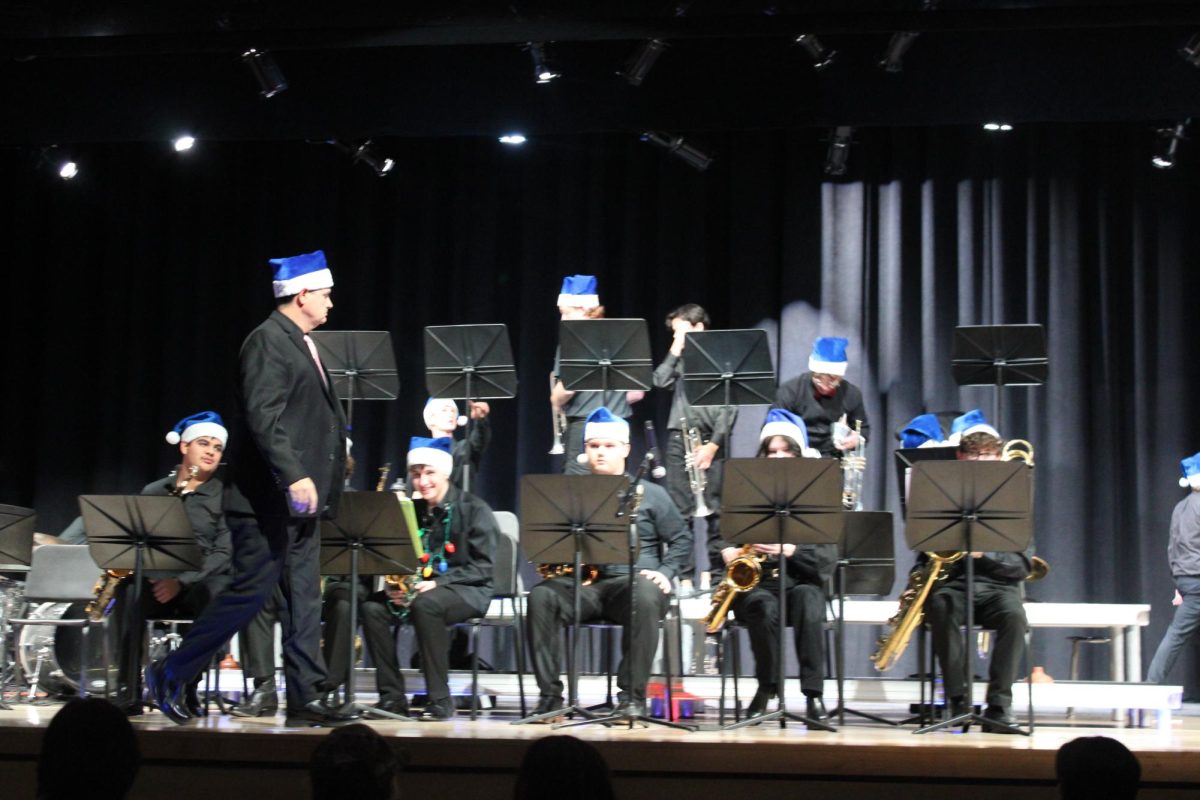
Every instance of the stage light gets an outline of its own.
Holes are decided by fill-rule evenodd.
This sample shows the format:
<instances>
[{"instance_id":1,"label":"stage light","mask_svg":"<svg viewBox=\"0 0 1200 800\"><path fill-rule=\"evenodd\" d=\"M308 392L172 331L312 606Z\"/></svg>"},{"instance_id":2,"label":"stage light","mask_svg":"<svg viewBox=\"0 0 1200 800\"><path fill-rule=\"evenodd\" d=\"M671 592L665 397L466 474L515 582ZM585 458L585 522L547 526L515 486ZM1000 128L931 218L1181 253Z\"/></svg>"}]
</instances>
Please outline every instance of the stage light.
<instances>
[{"instance_id":1,"label":"stage light","mask_svg":"<svg viewBox=\"0 0 1200 800\"><path fill-rule=\"evenodd\" d=\"M1162 169L1169 169L1174 166L1180 141L1185 139L1185 131L1190 120L1186 120L1177 124L1172 128L1163 128L1158 131L1158 148L1152 159L1153 166Z\"/></svg>"},{"instance_id":2,"label":"stage light","mask_svg":"<svg viewBox=\"0 0 1200 800\"><path fill-rule=\"evenodd\" d=\"M195 144L195 138L189 135L182 135L173 140L173 146L176 152L184 152L192 149Z\"/></svg>"},{"instance_id":3,"label":"stage light","mask_svg":"<svg viewBox=\"0 0 1200 800\"><path fill-rule=\"evenodd\" d=\"M65 180L70 180L77 176L79 169L77 163L70 160L66 160L59 165L58 172L59 177Z\"/></svg>"},{"instance_id":4,"label":"stage light","mask_svg":"<svg viewBox=\"0 0 1200 800\"><path fill-rule=\"evenodd\" d=\"M902 71L904 56L914 41L920 34L916 32L896 32L892 36L879 65L885 72L894 73Z\"/></svg>"},{"instance_id":5,"label":"stage light","mask_svg":"<svg viewBox=\"0 0 1200 800\"><path fill-rule=\"evenodd\" d=\"M1178 51L1183 58L1194 66L1200 67L1200 33L1195 33L1189 40L1186 45Z\"/></svg>"},{"instance_id":6,"label":"stage light","mask_svg":"<svg viewBox=\"0 0 1200 800\"><path fill-rule=\"evenodd\" d=\"M545 43L539 42L527 42L525 48L530 54L534 69L535 80L539 84L547 84L562 75L554 70L547 56Z\"/></svg>"},{"instance_id":7,"label":"stage light","mask_svg":"<svg viewBox=\"0 0 1200 800\"><path fill-rule=\"evenodd\" d=\"M241 59L247 66L260 86L260 94L265 98L270 98L287 89L288 85L287 81L278 65L269 53L251 47L241 55Z\"/></svg>"},{"instance_id":8,"label":"stage light","mask_svg":"<svg viewBox=\"0 0 1200 800\"><path fill-rule=\"evenodd\" d=\"M667 150L669 154L683 161L698 171L705 171L710 165L713 159L712 155L693 145L686 142L683 137L664 132L648 131L641 134L641 140L650 142Z\"/></svg>"},{"instance_id":9,"label":"stage light","mask_svg":"<svg viewBox=\"0 0 1200 800\"><path fill-rule=\"evenodd\" d=\"M623 68L616 73L623 78L632 86L639 87L653 66L667 46L661 39L651 38L642 42L626 61Z\"/></svg>"},{"instance_id":10,"label":"stage light","mask_svg":"<svg viewBox=\"0 0 1200 800\"><path fill-rule=\"evenodd\" d=\"M498 141L504 144L514 146L520 145L525 143L527 139L523 134L517 133L509 133L499 137Z\"/></svg>"},{"instance_id":11,"label":"stage light","mask_svg":"<svg viewBox=\"0 0 1200 800\"><path fill-rule=\"evenodd\" d=\"M1009 123L995 122L987 122L982 125L984 130L992 132L1009 132L1013 130L1013 126Z\"/></svg>"},{"instance_id":12,"label":"stage light","mask_svg":"<svg viewBox=\"0 0 1200 800\"><path fill-rule=\"evenodd\" d=\"M837 51L827 49L815 34L799 34L795 39L795 43L802 47L807 52L813 63L813 69L819 71L825 69L832 63Z\"/></svg>"},{"instance_id":13,"label":"stage light","mask_svg":"<svg viewBox=\"0 0 1200 800\"><path fill-rule=\"evenodd\" d=\"M369 139L358 145L347 144L337 139L332 139L325 142L340 151L349 155L353 163L362 163L370 168L380 177L384 177L390 173L394 167L393 159L380 156Z\"/></svg>"},{"instance_id":14,"label":"stage light","mask_svg":"<svg viewBox=\"0 0 1200 800\"><path fill-rule=\"evenodd\" d=\"M825 173L832 176L843 176L846 171L854 129L850 126L837 126L831 131L824 169Z\"/></svg>"}]
</instances>

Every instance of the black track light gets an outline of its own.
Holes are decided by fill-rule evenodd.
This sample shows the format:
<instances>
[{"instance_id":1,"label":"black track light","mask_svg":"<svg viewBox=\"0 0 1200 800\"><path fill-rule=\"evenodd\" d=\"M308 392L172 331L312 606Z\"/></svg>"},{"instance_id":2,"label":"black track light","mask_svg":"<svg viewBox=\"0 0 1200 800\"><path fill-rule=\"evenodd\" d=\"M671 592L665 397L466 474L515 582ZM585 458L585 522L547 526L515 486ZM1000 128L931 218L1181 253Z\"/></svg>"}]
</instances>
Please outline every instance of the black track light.
<instances>
[{"instance_id":1,"label":"black track light","mask_svg":"<svg viewBox=\"0 0 1200 800\"><path fill-rule=\"evenodd\" d=\"M241 55L241 60L246 64L260 87L260 94L265 98L270 98L288 88L288 83L277 63L269 53L251 47Z\"/></svg>"},{"instance_id":2,"label":"black track light","mask_svg":"<svg viewBox=\"0 0 1200 800\"><path fill-rule=\"evenodd\" d=\"M527 42L523 48L529 52L533 65L535 79L537 84L547 84L562 75L553 68L547 55L545 42Z\"/></svg>"},{"instance_id":3,"label":"black track light","mask_svg":"<svg viewBox=\"0 0 1200 800\"><path fill-rule=\"evenodd\" d=\"M824 169L826 174L832 176L841 176L845 174L847 167L854 129L850 126L837 126L831 130Z\"/></svg>"},{"instance_id":4,"label":"black track light","mask_svg":"<svg viewBox=\"0 0 1200 800\"><path fill-rule=\"evenodd\" d=\"M1179 143L1186 139L1185 132L1190 120L1184 120L1173 127L1160 129L1157 133L1158 139L1158 147L1152 159L1153 166L1162 169L1171 169L1175 164Z\"/></svg>"},{"instance_id":5,"label":"black track light","mask_svg":"<svg viewBox=\"0 0 1200 800\"><path fill-rule=\"evenodd\" d=\"M685 141L683 137L664 132L654 131L647 131L640 136L641 140L650 142L667 150L669 154L683 161L698 171L706 171L713 159L712 155Z\"/></svg>"},{"instance_id":6,"label":"black track light","mask_svg":"<svg viewBox=\"0 0 1200 800\"><path fill-rule=\"evenodd\" d=\"M665 42L655 37L641 42L626 61L623 67L617 74L623 78L632 86L638 87L642 84L646 76L667 46Z\"/></svg>"},{"instance_id":7,"label":"black track light","mask_svg":"<svg viewBox=\"0 0 1200 800\"><path fill-rule=\"evenodd\" d=\"M798 34L795 39L795 43L804 49L812 60L814 70L820 71L828 67L833 61L837 51L826 48L815 34Z\"/></svg>"}]
</instances>

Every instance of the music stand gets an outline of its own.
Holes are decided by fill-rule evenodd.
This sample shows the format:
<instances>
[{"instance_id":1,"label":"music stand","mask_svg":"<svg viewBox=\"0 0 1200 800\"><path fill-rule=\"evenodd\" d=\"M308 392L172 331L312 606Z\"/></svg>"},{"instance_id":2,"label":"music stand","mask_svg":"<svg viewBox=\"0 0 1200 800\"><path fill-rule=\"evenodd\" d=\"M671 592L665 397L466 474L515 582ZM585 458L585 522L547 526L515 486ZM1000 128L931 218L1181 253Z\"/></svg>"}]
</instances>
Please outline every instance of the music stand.
<instances>
[{"instance_id":1,"label":"music stand","mask_svg":"<svg viewBox=\"0 0 1200 800\"><path fill-rule=\"evenodd\" d=\"M683 356L683 378L688 404L696 406L773 404L776 390L775 372L769 349L766 331L759 329L690 332L686 334Z\"/></svg>"},{"instance_id":2,"label":"music stand","mask_svg":"<svg viewBox=\"0 0 1200 800\"><path fill-rule=\"evenodd\" d=\"M448 326L427 326L424 330L424 352L427 390L433 398L464 399L467 404L467 438L471 435L474 421L470 414L470 402L479 399L510 399L516 395L517 375L507 328L503 323ZM470 491L470 459L462 464L462 490Z\"/></svg>"},{"instance_id":3,"label":"music stand","mask_svg":"<svg viewBox=\"0 0 1200 800\"><path fill-rule=\"evenodd\" d=\"M320 533L320 574L350 575L350 614L348 643L348 674L346 678L346 706L370 717L403 720L410 718L357 703L354 698L355 662L355 635L357 627L359 576L364 575L395 574L404 575L416 572L416 560L411 533L407 528L398 498L392 492L349 492L343 495L336 520L321 520Z\"/></svg>"},{"instance_id":4,"label":"music stand","mask_svg":"<svg viewBox=\"0 0 1200 800\"><path fill-rule=\"evenodd\" d=\"M994 419L996 427L1003 429L1002 402L1002 387L1007 386L1028 386L1044 384L1048 371L1048 361L1044 327L1039 324L1016 324L985 326L956 326L952 352L952 374L958 386L974 386L989 385L994 387Z\"/></svg>"},{"instance_id":5,"label":"music stand","mask_svg":"<svg viewBox=\"0 0 1200 800\"><path fill-rule=\"evenodd\" d=\"M957 448L949 446L941 447L911 448L900 448L894 451L894 461L895 471L902 515L902 519L906 518L907 512L907 498L910 482L906 479L915 464L921 461L954 461L957 457Z\"/></svg>"},{"instance_id":6,"label":"music stand","mask_svg":"<svg viewBox=\"0 0 1200 800\"><path fill-rule=\"evenodd\" d=\"M649 390L652 382L652 367L648 334L645 319L561 320L559 331L559 377L567 391L618 391Z\"/></svg>"},{"instance_id":7,"label":"music stand","mask_svg":"<svg viewBox=\"0 0 1200 800\"><path fill-rule=\"evenodd\" d=\"M966 728L974 721L1025 735L1030 733L974 713L973 698L974 652L970 644L974 623L974 564L970 552L1021 552L1027 548L1032 537L1032 479L1029 469L1022 462L957 461L918 463L913 470L905 535L908 546L914 551L959 551L969 554L964 557L966 578L964 640L964 687L966 712L915 731L922 733L962 724Z\"/></svg>"},{"instance_id":8,"label":"music stand","mask_svg":"<svg viewBox=\"0 0 1200 800\"><path fill-rule=\"evenodd\" d=\"M732 724L726 730L778 720L782 729L789 719L832 732L837 729L822 722L787 711L785 698L787 605L785 588L786 562L782 555L783 544L840 544L843 533L842 479L839 462L835 459L772 459L750 458L726 460L722 504L723 526L727 540L740 545L774 541L780 545L778 593L779 614L777 682L778 706L776 711Z\"/></svg>"},{"instance_id":9,"label":"music stand","mask_svg":"<svg viewBox=\"0 0 1200 800\"><path fill-rule=\"evenodd\" d=\"M845 705L845 637L844 608L846 595L886 595L890 593L895 577L895 565L893 535L893 516L891 512L847 512L843 514L844 526L843 542L835 579L838 608L836 624L837 649L836 658L837 671L838 705L831 714L837 714L840 724L844 724L844 715L849 714L893 726L902 724L876 715L850 708Z\"/></svg>"},{"instance_id":10,"label":"music stand","mask_svg":"<svg viewBox=\"0 0 1200 800\"><path fill-rule=\"evenodd\" d=\"M34 533L36 526L36 515L33 509L10 505L0 504L0 571L27 571L31 560Z\"/></svg>"},{"instance_id":11,"label":"music stand","mask_svg":"<svg viewBox=\"0 0 1200 800\"><path fill-rule=\"evenodd\" d=\"M125 495L83 495L78 497L90 554L100 570L119 569L134 571L134 602L140 602L141 579L146 572L173 573L199 569L204 557L195 540L195 534L179 497L169 496Z\"/></svg>"},{"instance_id":12,"label":"music stand","mask_svg":"<svg viewBox=\"0 0 1200 800\"><path fill-rule=\"evenodd\" d=\"M629 482L623 475L524 475L521 482L520 518L521 522L520 540L528 561L533 563L568 564L573 565L573 622L569 629L569 645L567 658L568 694L566 707L542 714L534 714L513 722L519 724L538 722L570 714L577 714L591 721L598 716L580 704L578 696L578 627L581 623L581 606L582 564L599 565L626 563L629 535L627 519L618 516L622 495Z\"/></svg>"},{"instance_id":13,"label":"music stand","mask_svg":"<svg viewBox=\"0 0 1200 800\"><path fill-rule=\"evenodd\" d=\"M331 379L331 389L337 397L347 403L347 425L353 424L353 404L355 400L392 400L398 397L399 384L390 333L386 331L314 331L310 335L317 347L323 364Z\"/></svg>"}]
</instances>

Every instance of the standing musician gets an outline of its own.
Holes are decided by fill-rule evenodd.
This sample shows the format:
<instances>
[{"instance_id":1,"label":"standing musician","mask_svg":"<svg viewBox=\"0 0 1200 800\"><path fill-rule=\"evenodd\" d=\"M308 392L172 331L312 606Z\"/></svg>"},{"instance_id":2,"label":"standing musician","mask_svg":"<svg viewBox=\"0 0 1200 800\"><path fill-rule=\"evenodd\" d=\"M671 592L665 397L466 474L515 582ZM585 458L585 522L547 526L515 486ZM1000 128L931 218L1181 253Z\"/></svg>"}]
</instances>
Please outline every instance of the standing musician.
<instances>
[{"instance_id":1,"label":"standing musician","mask_svg":"<svg viewBox=\"0 0 1200 800\"><path fill-rule=\"evenodd\" d=\"M483 454L491 442L492 432L490 417L490 404L482 401L468 401L469 416L472 423L467 428L467 435L456 440L455 433L460 426L467 425L467 418L459 416L459 409L455 400L448 398L434 398L430 397L424 407L423 418L432 439L446 437L452 440L453 471L450 478L453 485L462 487L463 465L469 465L473 476L478 474Z\"/></svg>"},{"instance_id":2,"label":"standing musician","mask_svg":"<svg viewBox=\"0 0 1200 800\"><path fill-rule=\"evenodd\" d=\"M587 474L587 467L579 461L584 425L589 415L598 408L604 407L620 418L627 419L633 415L631 405L643 399L645 393L641 391L567 391L560 378L559 354L556 350L550 401L553 413L566 416L567 426L563 436L566 448L564 474ZM558 308L561 320L600 319L604 317L604 307L600 305L596 277L588 275L565 276L558 299Z\"/></svg>"},{"instance_id":3,"label":"standing musician","mask_svg":"<svg viewBox=\"0 0 1200 800\"><path fill-rule=\"evenodd\" d=\"M1011 714L1012 686L1017 677L1023 650L1027 621L1023 603L1023 582L1031 574L1032 542L1026 552L973 552L968 555L974 559L974 619L976 624L996 631L990 667L984 716L1004 725L1015 725ZM925 613L931 627L933 647L943 673L944 687L952 717L968 711L965 707L964 644L960 629L965 622L966 582L965 565L961 559L947 566L946 579L937 581L926 603ZM1004 444L995 428L986 423L982 412L974 410L954 420L952 436L957 436L957 460L1000 461ZM1012 733L1009 729L984 723L983 732ZM918 563L927 558L921 553Z\"/></svg>"},{"instance_id":4,"label":"standing musician","mask_svg":"<svg viewBox=\"0 0 1200 800\"><path fill-rule=\"evenodd\" d=\"M142 495L180 496L203 556L200 568L167 577L145 578L140 589L140 602L135 603L132 580L123 580L115 592L114 616L119 644L118 705L130 716L142 714L141 666L145 645L146 620L157 618L192 619L198 617L212 599L229 585L232 546L222 507L223 483L214 476L221 461L228 434L221 417L213 411L205 411L183 418L166 437L167 442L179 447L181 462L167 477L147 484L141 491ZM194 682L186 686L185 701L193 715L199 715L200 709Z\"/></svg>"},{"instance_id":5,"label":"standing musician","mask_svg":"<svg viewBox=\"0 0 1200 800\"><path fill-rule=\"evenodd\" d=\"M699 435L701 442L690 454L693 468L705 477L702 495L705 506L710 513L703 515L707 522L709 538L719 534L719 503L724 459L727 455L731 432L737 417L737 407L707 406L691 406L687 399L683 377L683 355L687 333L706 331L710 325L709 315L700 305L689 303L673 310L666 316L666 325L673 335L672 345L666 357L653 373L654 388L674 389L667 428L669 432L665 454L666 484L668 493L690 528L697 511L697 498L691 483L688 467L688 431L684 427L684 422ZM690 579L693 565L690 558L682 577Z\"/></svg>"},{"instance_id":6,"label":"standing musician","mask_svg":"<svg viewBox=\"0 0 1200 800\"><path fill-rule=\"evenodd\" d=\"M333 279L322 251L287 258L273 259L276 310L245 339L239 355L238 410L244 432L231 466L236 467L224 504L234 546L234 579L232 585L214 601L186 635L178 649L145 670L150 697L167 716L181 725L191 717L182 700L183 689L233 633L252 619L279 586L283 602L279 614L283 630L288 726L341 725L354 716L324 708L317 696L326 676L319 648L320 618L318 516L336 516L342 490L346 447L346 421L314 343L306 334L325 322L331 308Z\"/></svg>"},{"instance_id":7,"label":"standing musician","mask_svg":"<svg viewBox=\"0 0 1200 800\"><path fill-rule=\"evenodd\" d=\"M837 559L836 545L782 545L786 568L781 574L779 566L779 544L750 544L750 552L761 558L762 578L754 588L736 595L731 607L737 618L747 627L754 656L758 688L747 710L748 719L765 715L768 702L778 694L779 580L784 580L788 623L793 627L796 652L799 664L801 689L806 698L806 717L819 721L829 717L823 702L824 672L824 625L826 614L826 587ZM820 458L820 453L810 447L804 421L786 410L771 409L760 433L759 458ZM725 570L725 565L743 554L742 548L719 538L710 538L709 546L715 569Z\"/></svg>"},{"instance_id":8,"label":"standing musician","mask_svg":"<svg viewBox=\"0 0 1200 800\"><path fill-rule=\"evenodd\" d=\"M843 454L858 447L860 435L864 443L868 437L869 424L861 390L844 378L848 365L847 351L848 339L833 337L819 337L814 343L808 364L809 371L781 384L777 391L774 406L790 411L805 421L811 445L825 457L841 458ZM861 421L861 434L857 429Z\"/></svg>"},{"instance_id":9,"label":"standing musician","mask_svg":"<svg viewBox=\"0 0 1200 800\"><path fill-rule=\"evenodd\" d=\"M686 563L693 545L690 531L664 489L647 481L642 483L644 493L637 514L637 533L640 545L634 584L635 630L625 630L622 639L622 659L618 669L619 705L615 713L623 715L640 715L645 713L645 691L656 647L659 623L666 612L673 579ZM563 685L559 673L562 654L561 627L573 620L573 581L565 577L547 579L533 588L528 595L528 620L534 671L540 695L534 714L545 714L563 707ZM582 435L588 468L593 475L624 475L630 448L629 424L602 407L589 414ZM599 565L598 578L580 588L582 622L601 619L618 624L628 624L631 597L628 564Z\"/></svg>"},{"instance_id":10,"label":"standing musician","mask_svg":"<svg viewBox=\"0 0 1200 800\"><path fill-rule=\"evenodd\" d=\"M1169 528L1168 557L1171 571L1176 587L1173 603L1175 610L1172 621L1156 651L1148 671L1147 683L1164 683L1183 647L1200 627L1200 452L1181 461L1182 476L1179 482L1181 487L1190 488L1188 495L1178 502L1172 512Z\"/></svg>"}]
</instances>

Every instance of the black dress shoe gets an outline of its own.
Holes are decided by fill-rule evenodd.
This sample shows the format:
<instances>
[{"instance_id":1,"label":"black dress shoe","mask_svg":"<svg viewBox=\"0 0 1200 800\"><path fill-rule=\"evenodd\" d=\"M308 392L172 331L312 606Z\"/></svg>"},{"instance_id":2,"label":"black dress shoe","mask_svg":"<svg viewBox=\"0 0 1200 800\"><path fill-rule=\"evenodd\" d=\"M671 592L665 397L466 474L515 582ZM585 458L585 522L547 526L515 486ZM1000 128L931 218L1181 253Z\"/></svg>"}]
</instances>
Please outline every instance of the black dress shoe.
<instances>
[{"instance_id":1,"label":"black dress shoe","mask_svg":"<svg viewBox=\"0 0 1200 800\"><path fill-rule=\"evenodd\" d=\"M361 717L357 712L340 711L327 709L318 699L314 699L299 709L288 708L284 724L288 727L336 727L351 723Z\"/></svg>"},{"instance_id":2,"label":"black dress shoe","mask_svg":"<svg viewBox=\"0 0 1200 800\"><path fill-rule=\"evenodd\" d=\"M533 716L539 716L561 710L564 706L563 696L559 695L542 695L539 700L533 711ZM549 717L539 722L548 724L562 718L562 714L554 717Z\"/></svg>"},{"instance_id":3,"label":"black dress shoe","mask_svg":"<svg viewBox=\"0 0 1200 800\"><path fill-rule=\"evenodd\" d=\"M805 716L809 719L817 721L824 721L829 719L829 715L825 707L821 696L808 696L806 699L806 711Z\"/></svg>"},{"instance_id":4,"label":"black dress shoe","mask_svg":"<svg viewBox=\"0 0 1200 800\"><path fill-rule=\"evenodd\" d=\"M981 728L984 733L1013 734L1018 731L1013 730L1017 724L1017 720L1010 714L1006 708L999 706L988 706L983 715L988 722L981 723ZM1000 723L997 725L988 724L989 722Z\"/></svg>"},{"instance_id":5,"label":"black dress shoe","mask_svg":"<svg viewBox=\"0 0 1200 800\"><path fill-rule=\"evenodd\" d=\"M204 716L204 710L199 700L197 689L195 685L190 685L186 687L184 694L184 704L186 709L193 718L198 718Z\"/></svg>"},{"instance_id":6,"label":"black dress shoe","mask_svg":"<svg viewBox=\"0 0 1200 800\"><path fill-rule=\"evenodd\" d=\"M384 698L374 704L374 708L385 712L402 716L408 716L410 710L408 700L404 697L396 698Z\"/></svg>"},{"instance_id":7,"label":"black dress shoe","mask_svg":"<svg viewBox=\"0 0 1200 800\"><path fill-rule=\"evenodd\" d=\"M613 716L626 717L647 716L646 711L645 700L623 699L618 704L613 712Z\"/></svg>"},{"instance_id":8,"label":"black dress shoe","mask_svg":"<svg viewBox=\"0 0 1200 800\"><path fill-rule=\"evenodd\" d=\"M431 722L436 721L446 721L452 719L455 715L455 707L452 698L446 698L441 700L428 700L419 719L423 721Z\"/></svg>"},{"instance_id":9,"label":"black dress shoe","mask_svg":"<svg viewBox=\"0 0 1200 800\"><path fill-rule=\"evenodd\" d=\"M148 694L152 703L157 707L170 719L178 724L183 724L191 718L184 704L184 686L170 680L166 675L163 662L159 660L149 665L145 670L145 681Z\"/></svg>"},{"instance_id":10,"label":"black dress shoe","mask_svg":"<svg viewBox=\"0 0 1200 800\"><path fill-rule=\"evenodd\" d=\"M760 687L756 692L753 698L747 708L746 713L748 719L752 719L764 715L769 701L776 696L776 692L771 689Z\"/></svg>"},{"instance_id":11,"label":"black dress shoe","mask_svg":"<svg viewBox=\"0 0 1200 800\"><path fill-rule=\"evenodd\" d=\"M249 718L275 715L278 709L278 698L274 679L269 679L256 687L249 697L230 708L230 714L237 717Z\"/></svg>"}]
</instances>

